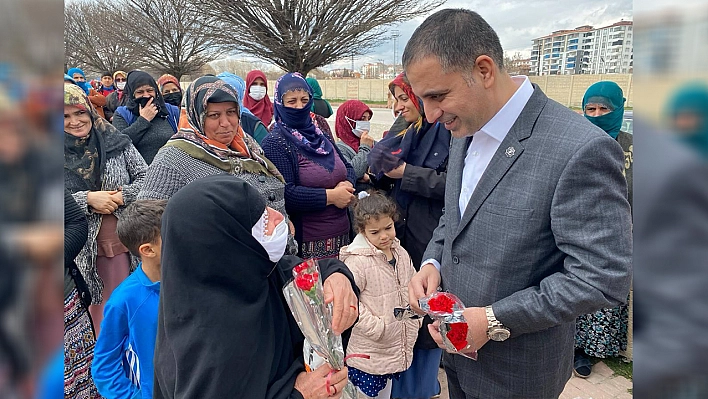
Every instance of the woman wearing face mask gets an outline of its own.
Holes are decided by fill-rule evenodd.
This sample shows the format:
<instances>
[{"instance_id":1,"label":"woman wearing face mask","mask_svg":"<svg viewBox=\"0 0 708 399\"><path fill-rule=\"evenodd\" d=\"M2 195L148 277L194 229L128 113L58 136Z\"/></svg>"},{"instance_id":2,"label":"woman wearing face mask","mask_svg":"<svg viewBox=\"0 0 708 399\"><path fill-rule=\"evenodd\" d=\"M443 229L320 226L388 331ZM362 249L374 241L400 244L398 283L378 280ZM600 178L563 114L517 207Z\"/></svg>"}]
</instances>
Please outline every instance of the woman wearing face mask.
<instances>
[{"instance_id":1,"label":"woman wearing face mask","mask_svg":"<svg viewBox=\"0 0 708 399\"><path fill-rule=\"evenodd\" d=\"M135 200L148 167L127 136L120 133L106 121L96 115L84 92L76 85L64 83L64 127L65 131L64 150L64 172L65 186L85 213L89 228L88 240L75 260L90 290L92 304L89 308L97 334L103 317L103 302L128 274L131 262L127 248L119 242L116 231L117 222L124 208Z\"/></svg>"},{"instance_id":2,"label":"woman wearing face mask","mask_svg":"<svg viewBox=\"0 0 708 399\"><path fill-rule=\"evenodd\" d=\"M348 245L350 241L349 232L350 226L347 210L348 206L353 199L355 177L353 168L344 158L332 141L313 124L310 114L312 99L310 87L299 73L289 73L277 80L275 88L275 121L273 129L263 141L263 148L266 155L282 173L286 183L285 192L285 206L295 225L296 239L300 244L298 255L304 258L322 258L337 257L342 246Z\"/></svg>"},{"instance_id":3,"label":"woman wearing face mask","mask_svg":"<svg viewBox=\"0 0 708 399\"><path fill-rule=\"evenodd\" d=\"M106 97L106 105L104 108L105 115L107 120L111 121L116 109L120 106L125 105L126 101L126 96L124 96L124 91L127 81L127 74L123 71L117 71L113 73L114 86L115 85L117 89Z\"/></svg>"},{"instance_id":4,"label":"woman wearing face mask","mask_svg":"<svg viewBox=\"0 0 708 399\"><path fill-rule=\"evenodd\" d=\"M690 82L677 90L671 99L668 104L666 113L669 119L669 124L674 132L678 134L681 140L705 158L708 158L708 86L702 82Z\"/></svg>"},{"instance_id":5,"label":"woman wearing face mask","mask_svg":"<svg viewBox=\"0 0 708 399\"><path fill-rule=\"evenodd\" d=\"M573 372L577 377L586 378L590 376L592 369L592 363L590 356L598 358L615 357L619 356L620 352L627 349L627 339L629 308L631 301L629 305L623 305L613 308L602 309L594 313L580 316L576 320L574 368ZM616 140L624 150L625 156L624 174L627 180L628 190L628 199L631 207L633 199L632 193L633 189L633 136L620 130L622 126L625 99L622 90L615 82L607 81L602 81L591 85L583 96L582 105L586 118Z\"/></svg>"},{"instance_id":6,"label":"woman wearing face mask","mask_svg":"<svg viewBox=\"0 0 708 399\"><path fill-rule=\"evenodd\" d=\"M378 187L388 190L398 206L401 215L395 225L397 237L410 255L416 270L421 266L423 254L443 212L446 174L451 134L440 123L430 124L425 118L422 102L414 93L404 74L399 74L388 86L395 99L394 109L409 126L401 131L396 122L387 135L372 148L368 159L371 171L378 178L375 183ZM402 374L401 378L393 381L392 398L428 398L440 392L437 375L442 352L430 335L427 325L433 321L426 316L414 347L413 365Z\"/></svg>"},{"instance_id":7,"label":"woman wearing face mask","mask_svg":"<svg viewBox=\"0 0 708 399\"><path fill-rule=\"evenodd\" d=\"M90 83L86 81L85 73L80 68L72 68L67 71L67 74L74 80L75 84L84 90L98 115L106 119L104 108L107 104L107 100L105 96L92 87Z\"/></svg>"},{"instance_id":8,"label":"woman wearing face mask","mask_svg":"<svg viewBox=\"0 0 708 399\"><path fill-rule=\"evenodd\" d=\"M156 81L159 87L164 99L167 104L173 105L179 108L181 107L182 95L182 89L177 78L172 75L168 74L164 74Z\"/></svg>"},{"instance_id":9,"label":"woman wearing face mask","mask_svg":"<svg viewBox=\"0 0 708 399\"><path fill-rule=\"evenodd\" d=\"M237 90L240 109L240 122L241 126L246 133L250 135L260 144L267 135L268 131L266 127L259 118L254 115L249 109L243 106L243 102L245 94L245 81L237 75L227 72L223 72L216 76L229 84Z\"/></svg>"},{"instance_id":10,"label":"woman wearing face mask","mask_svg":"<svg viewBox=\"0 0 708 399\"><path fill-rule=\"evenodd\" d=\"M112 121L113 125L123 133L129 136L135 146L148 164L151 164L158 151L177 130L180 114L179 107L166 103L154 79L144 71L134 70L128 73L126 86L127 104L117 108Z\"/></svg>"},{"instance_id":11,"label":"woman wearing face mask","mask_svg":"<svg viewBox=\"0 0 708 399\"><path fill-rule=\"evenodd\" d=\"M259 70L253 70L248 73L246 79L246 86L247 96L244 96L243 105L252 112L255 116L259 118L266 127L270 126L273 116L273 105L267 93L267 79L265 74Z\"/></svg>"},{"instance_id":12,"label":"woman wearing face mask","mask_svg":"<svg viewBox=\"0 0 708 399\"><path fill-rule=\"evenodd\" d=\"M302 351L303 337L283 297L282 287L292 276L292 269L301 259L283 254L287 232L283 215L268 207L260 194L248 183L233 176L217 175L197 180L178 192L169 202L163 215L162 248L163 271L154 367L155 371L154 398L301 398L308 399L339 398L348 378L346 368L329 375L331 368L326 364L310 373L305 372ZM319 263L324 283L325 301L333 304L333 330L338 334L353 325L358 314L357 292L352 275L342 262L330 258ZM200 212L193 212L197 203Z\"/></svg>"},{"instance_id":13,"label":"woman wearing face mask","mask_svg":"<svg viewBox=\"0 0 708 399\"><path fill-rule=\"evenodd\" d=\"M369 177L366 173L369 167L367 157L371 149L374 145L374 139L369 135L370 127L370 120L373 114L370 108L365 104L358 100L347 100L338 108L336 116L335 128L336 134L339 139L336 144L343 156L353 167L357 181L355 186L356 192L363 191L370 187L369 182Z\"/></svg>"}]
</instances>

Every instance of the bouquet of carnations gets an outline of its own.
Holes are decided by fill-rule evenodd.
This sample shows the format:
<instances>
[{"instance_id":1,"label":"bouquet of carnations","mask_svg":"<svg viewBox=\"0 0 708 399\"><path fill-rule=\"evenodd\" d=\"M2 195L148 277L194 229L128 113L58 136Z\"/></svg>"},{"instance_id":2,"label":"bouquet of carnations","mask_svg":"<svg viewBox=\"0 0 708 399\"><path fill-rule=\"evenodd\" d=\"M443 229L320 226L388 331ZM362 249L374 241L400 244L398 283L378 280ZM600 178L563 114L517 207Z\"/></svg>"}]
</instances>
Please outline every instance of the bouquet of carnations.
<instances>
[{"instance_id":1,"label":"bouquet of carnations","mask_svg":"<svg viewBox=\"0 0 708 399\"><path fill-rule=\"evenodd\" d=\"M341 370L345 364L344 351L341 336L335 334L332 329L332 303L325 305L323 285L317 261L311 259L303 262L293 269L293 280L283 288L284 295L291 311L297 323L305 338L305 358L310 360L308 364L309 368L314 369L324 360L335 370ZM355 399L357 396L355 386L349 381L342 392L342 398L349 399ZM319 362L312 356L321 358Z\"/></svg>"},{"instance_id":2,"label":"bouquet of carnations","mask_svg":"<svg viewBox=\"0 0 708 399\"><path fill-rule=\"evenodd\" d=\"M429 296L419 299L420 308L434 320L439 321L439 329L444 343L448 351L456 353L477 361L477 352L471 338L468 333L468 324L463 314L465 307L461 300L453 294L445 292L435 292Z\"/></svg>"}]
</instances>

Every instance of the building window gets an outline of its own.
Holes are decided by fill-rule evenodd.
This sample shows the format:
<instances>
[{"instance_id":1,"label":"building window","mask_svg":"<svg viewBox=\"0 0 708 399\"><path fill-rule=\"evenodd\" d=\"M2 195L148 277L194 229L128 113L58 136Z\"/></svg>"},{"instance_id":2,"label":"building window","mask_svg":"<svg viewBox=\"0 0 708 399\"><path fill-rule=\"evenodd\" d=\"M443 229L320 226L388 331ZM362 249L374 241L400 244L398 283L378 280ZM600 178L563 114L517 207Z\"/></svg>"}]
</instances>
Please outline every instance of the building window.
<instances>
[{"instance_id":1,"label":"building window","mask_svg":"<svg viewBox=\"0 0 708 399\"><path fill-rule=\"evenodd\" d=\"M576 45L571 45L573 46L569 46L568 49L569 50L577 50L578 46Z\"/></svg>"}]
</instances>

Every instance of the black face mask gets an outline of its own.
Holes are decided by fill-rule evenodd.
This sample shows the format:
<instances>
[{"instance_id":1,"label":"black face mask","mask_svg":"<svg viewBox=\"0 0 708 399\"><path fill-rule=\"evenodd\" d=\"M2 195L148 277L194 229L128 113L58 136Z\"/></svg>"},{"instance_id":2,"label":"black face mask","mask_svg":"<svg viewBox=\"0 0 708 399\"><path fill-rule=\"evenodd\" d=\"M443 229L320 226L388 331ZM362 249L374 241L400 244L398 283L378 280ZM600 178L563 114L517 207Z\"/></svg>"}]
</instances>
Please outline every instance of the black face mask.
<instances>
[{"instance_id":1,"label":"black face mask","mask_svg":"<svg viewBox=\"0 0 708 399\"><path fill-rule=\"evenodd\" d=\"M173 105L179 107L181 106L182 97L182 93L180 92L174 92L167 94L163 95L165 102Z\"/></svg>"},{"instance_id":2,"label":"black face mask","mask_svg":"<svg viewBox=\"0 0 708 399\"><path fill-rule=\"evenodd\" d=\"M153 98L153 103L154 105L155 101L153 97L139 97L134 100L140 107L144 108L147 104L150 99Z\"/></svg>"}]
</instances>

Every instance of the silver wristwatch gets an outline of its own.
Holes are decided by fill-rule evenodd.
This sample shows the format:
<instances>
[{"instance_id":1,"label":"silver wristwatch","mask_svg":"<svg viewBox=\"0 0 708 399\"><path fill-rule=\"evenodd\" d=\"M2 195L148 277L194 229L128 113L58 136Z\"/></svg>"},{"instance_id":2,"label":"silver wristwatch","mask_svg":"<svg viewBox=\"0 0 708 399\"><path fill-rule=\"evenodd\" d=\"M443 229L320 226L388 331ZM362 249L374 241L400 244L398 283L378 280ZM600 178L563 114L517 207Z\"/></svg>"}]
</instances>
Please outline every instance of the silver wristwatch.
<instances>
[{"instance_id":1,"label":"silver wristwatch","mask_svg":"<svg viewBox=\"0 0 708 399\"><path fill-rule=\"evenodd\" d=\"M490 306L485 307L485 310L488 322L488 326L487 335L490 340L499 342L504 341L510 337L510 330L497 320L490 304Z\"/></svg>"}]
</instances>

